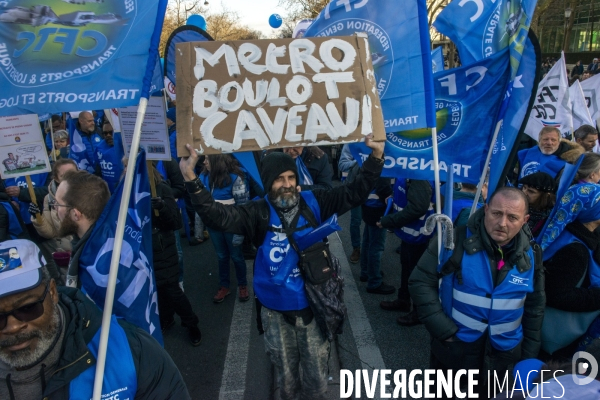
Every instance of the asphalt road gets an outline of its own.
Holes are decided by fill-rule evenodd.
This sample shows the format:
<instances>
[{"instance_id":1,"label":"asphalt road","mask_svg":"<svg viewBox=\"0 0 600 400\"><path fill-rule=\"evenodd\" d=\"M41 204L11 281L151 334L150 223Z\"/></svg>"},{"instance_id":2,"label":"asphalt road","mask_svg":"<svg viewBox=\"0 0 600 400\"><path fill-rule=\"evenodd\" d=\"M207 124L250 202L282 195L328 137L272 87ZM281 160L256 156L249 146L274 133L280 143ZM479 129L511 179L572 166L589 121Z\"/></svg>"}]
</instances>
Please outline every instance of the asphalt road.
<instances>
[{"instance_id":1,"label":"asphalt road","mask_svg":"<svg viewBox=\"0 0 600 400\"><path fill-rule=\"evenodd\" d=\"M177 324L165 334L165 347L174 359L184 378L193 399L273 399L273 370L270 362L264 351L263 341L256 328L256 312L253 300L243 303L238 301L236 292L232 292L221 304L213 304L212 299L218 288L217 257L211 241L195 247L188 246L187 239L182 239L185 263L184 283L185 291L199 317L203 338L200 346L192 347L187 338L187 331ZM349 213L340 217L340 224L344 230L339 233L339 239L334 235L330 238L332 251L340 258L346 282L345 301L349 309L349 319L346 324L344 333L338 337L337 346L341 368L353 370L360 369L423 369L427 367L429 349L428 334L422 325L410 328L398 326L395 320L401 313L382 310L379 305L380 300L393 300L396 294L385 296L366 293L366 284L359 281L359 264L349 264L347 260L352 251L348 229L350 217ZM388 233L381 267L385 274L384 281L396 287L400 284L400 259L395 250L401 241L392 233ZM339 375L335 373L330 382L330 398L339 398ZM251 261L247 261L249 282L251 282ZM232 267L232 289L236 290L235 275Z\"/></svg>"}]
</instances>

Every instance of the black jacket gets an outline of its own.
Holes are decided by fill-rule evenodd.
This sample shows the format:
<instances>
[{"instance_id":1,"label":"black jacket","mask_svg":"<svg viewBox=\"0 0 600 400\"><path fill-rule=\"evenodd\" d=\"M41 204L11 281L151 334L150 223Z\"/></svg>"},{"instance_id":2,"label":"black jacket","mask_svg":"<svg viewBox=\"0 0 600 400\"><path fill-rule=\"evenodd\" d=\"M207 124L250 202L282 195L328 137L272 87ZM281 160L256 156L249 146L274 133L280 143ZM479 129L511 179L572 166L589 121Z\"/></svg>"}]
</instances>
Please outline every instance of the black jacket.
<instances>
[{"instance_id":1,"label":"black jacket","mask_svg":"<svg viewBox=\"0 0 600 400\"><path fill-rule=\"evenodd\" d=\"M257 247L261 246L269 229L269 206L264 199L248 202L242 205L224 205L214 201L209 191L204 188L195 194L196 181L186 183L195 210L200 216L205 224L213 229L243 235L251 238L253 243ZM319 205L321 213L321 222L327 219L335 213L339 216L353 208L365 202L383 168L383 161L370 156L364 163L360 173L354 182L347 185L342 185L331 190L315 189L313 193Z\"/></svg>"},{"instance_id":2,"label":"black jacket","mask_svg":"<svg viewBox=\"0 0 600 400\"><path fill-rule=\"evenodd\" d=\"M65 332L62 352L57 369L53 375L47 379L44 399L53 400L64 400L69 399L70 382L91 366L96 363L96 359L89 351L87 346L101 326L102 318L102 311L80 291L72 288L59 287L59 305L63 310L65 318ZM181 375L176 366L166 351L148 333L119 318L119 323L125 331L132 354L137 376L137 391L135 399L153 400L176 399L190 399L186 386ZM106 364L106 368L119 368L119 366ZM2 377L3 384L7 384L5 378Z\"/></svg>"},{"instance_id":3,"label":"black jacket","mask_svg":"<svg viewBox=\"0 0 600 400\"><path fill-rule=\"evenodd\" d=\"M592 250L595 262L600 264L600 237L596 232L591 232L579 222L572 222L565 228L584 243L574 242L558 250L551 258L544 262L546 270L546 285L547 305L564 311L583 312L600 310L600 288L590 288L590 281L588 272L589 264L589 253L588 249ZM576 286L583 279L581 286Z\"/></svg>"},{"instance_id":4,"label":"black jacket","mask_svg":"<svg viewBox=\"0 0 600 400\"><path fill-rule=\"evenodd\" d=\"M381 219L381 224L383 228L391 229L396 228L402 228L407 224L418 219L427 213L430 207L433 190L432 185L427 180L410 180L407 190L407 205L400 212L389 214Z\"/></svg>"},{"instance_id":5,"label":"black jacket","mask_svg":"<svg viewBox=\"0 0 600 400\"><path fill-rule=\"evenodd\" d=\"M332 189L333 187L332 183L333 171L327 155L322 150L317 147L311 146L306 146L300 156L307 168L313 180L313 185L300 185L302 190L327 189Z\"/></svg>"},{"instance_id":6,"label":"black jacket","mask_svg":"<svg viewBox=\"0 0 600 400\"><path fill-rule=\"evenodd\" d=\"M18 237L20 239L30 239L28 231L23 221L20 213L18 209L13 205L9 196L5 193L0 193L0 201L9 204L16 216L19 222L22 232ZM5 206L0 206L0 242L11 239L9 232L9 216L8 211L3 207Z\"/></svg>"},{"instance_id":7,"label":"black jacket","mask_svg":"<svg viewBox=\"0 0 600 400\"><path fill-rule=\"evenodd\" d=\"M393 192L391 185L391 178L384 178L380 177L376 182L374 191L384 205L380 207L371 207L364 204L362 206L362 219L366 224L371 226L375 226L383 216L387 207L385 204L385 200L390 196L392 196Z\"/></svg>"},{"instance_id":8,"label":"black jacket","mask_svg":"<svg viewBox=\"0 0 600 400\"><path fill-rule=\"evenodd\" d=\"M184 183L184 179L176 159L172 158L171 160L167 161L163 161L163 165L165 169L166 175L165 183L171 188L172 194L176 200L177 199L183 198L185 191Z\"/></svg>"},{"instance_id":9,"label":"black jacket","mask_svg":"<svg viewBox=\"0 0 600 400\"><path fill-rule=\"evenodd\" d=\"M159 211L159 216L155 215L154 210L151 211L153 232L152 236L153 256L153 263L157 286L161 286L168 283L178 282L180 272L178 262L178 257L176 245L175 231L179 230L182 226L181 218L177 204L171 190L167 184L163 182L156 186L157 194L164 202L164 206Z\"/></svg>"}]
</instances>

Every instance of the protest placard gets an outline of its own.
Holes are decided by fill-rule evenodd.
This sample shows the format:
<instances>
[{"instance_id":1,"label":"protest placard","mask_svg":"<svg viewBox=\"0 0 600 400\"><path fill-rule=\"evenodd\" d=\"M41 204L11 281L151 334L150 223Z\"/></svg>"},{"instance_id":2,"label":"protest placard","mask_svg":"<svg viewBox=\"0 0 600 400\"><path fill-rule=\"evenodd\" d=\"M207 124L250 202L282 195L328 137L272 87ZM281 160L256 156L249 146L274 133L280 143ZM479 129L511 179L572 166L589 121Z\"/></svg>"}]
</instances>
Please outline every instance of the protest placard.
<instances>
[{"instance_id":1,"label":"protest placard","mask_svg":"<svg viewBox=\"0 0 600 400\"><path fill-rule=\"evenodd\" d=\"M219 42L190 42L177 44L177 134L178 154L187 154L185 143L192 144L197 151L204 154L214 154L284 147L359 142L372 132L376 140L385 140L382 111L376 86L370 52L366 35L358 34L354 36Z\"/></svg>"},{"instance_id":2,"label":"protest placard","mask_svg":"<svg viewBox=\"0 0 600 400\"><path fill-rule=\"evenodd\" d=\"M29 114L23 115L0 118L0 159L3 160L0 166L0 174L4 179L52 171L50 165L37 114Z\"/></svg>"},{"instance_id":3,"label":"protest placard","mask_svg":"<svg viewBox=\"0 0 600 400\"><path fill-rule=\"evenodd\" d=\"M142 128L140 142L140 147L146 151L146 160L171 160L170 146L164 101L162 97L150 97L147 107ZM118 118L123 140L125 155L129 156L138 109L137 105L119 109L118 114Z\"/></svg>"}]
</instances>

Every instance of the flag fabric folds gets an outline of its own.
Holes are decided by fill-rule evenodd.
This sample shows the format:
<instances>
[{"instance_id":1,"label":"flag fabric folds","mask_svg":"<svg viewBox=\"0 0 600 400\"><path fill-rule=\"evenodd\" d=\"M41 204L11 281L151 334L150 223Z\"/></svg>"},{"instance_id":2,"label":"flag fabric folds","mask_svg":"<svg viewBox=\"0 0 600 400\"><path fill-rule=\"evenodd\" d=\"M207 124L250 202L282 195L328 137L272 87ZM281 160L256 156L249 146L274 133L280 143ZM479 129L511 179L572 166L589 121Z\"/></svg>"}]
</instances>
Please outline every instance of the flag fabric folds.
<instances>
[{"instance_id":1,"label":"flag fabric folds","mask_svg":"<svg viewBox=\"0 0 600 400\"><path fill-rule=\"evenodd\" d=\"M569 88L564 55L563 53L561 57L539 83L535 100L524 132L537 141L540 130L544 127L554 127L560 130L564 137L571 130L573 125L572 117L571 102L569 98Z\"/></svg>"},{"instance_id":2,"label":"flag fabric folds","mask_svg":"<svg viewBox=\"0 0 600 400\"><path fill-rule=\"evenodd\" d=\"M434 73L439 72L444 70L444 58L441 45L431 52L432 64L432 70Z\"/></svg>"},{"instance_id":3,"label":"flag fabric folds","mask_svg":"<svg viewBox=\"0 0 600 400\"><path fill-rule=\"evenodd\" d=\"M440 13L433 25L437 30L450 38L456 45L463 65L467 65L490 56L509 47L512 74L511 78L514 78L518 68L537 0L509 0L505 1L489 0L466 1L462 0L453 0Z\"/></svg>"},{"instance_id":4,"label":"flag fabric folds","mask_svg":"<svg viewBox=\"0 0 600 400\"><path fill-rule=\"evenodd\" d=\"M57 110L68 111L130 106L138 103L143 93L143 82L154 35L161 32L166 0L134 1L116 2L46 0L42 6L36 0L20 0L17 5L5 5L0 11L0 56L2 63L0 78L0 116L53 112Z\"/></svg>"},{"instance_id":5,"label":"flag fabric folds","mask_svg":"<svg viewBox=\"0 0 600 400\"><path fill-rule=\"evenodd\" d=\"M590 115L589 111L580 82L577 79L569 88L569 97L571 102L573 125L573 132L577 129L582 125L589 125L594 126L595 124L592 119Z\"/></svg>"},{"instance_id":6,"label":"flag fabric folds","mask_svg":"<svg viewBox=\"0 0 600 400\"><path fill-rule=\"evenodd\" d=\"M600 74L596 74L589 78L581 82L580 82L589 111L591 117L594 122L600 118Z\"/></svg>"},{"instance_id":7,"label":"flag fabric folds","mask_svg":"<svg viewBox=\"0 0 600 400\"><path fill-rule=\"evenodd\" d=\"M157 294L153 266L150 187L146 164L145 152L141 151L134 162L130 161L129 168L135 168L132 192L129 203L118 272L113 313L147 331L163 344L157 305ZM120 203L124 188L122 180L95 225L91 234L84 247L79 260L79 277L83 290L101 309L104 304L117 223Z\"/></svg>"},{"instance_id":8,"label":"flag fabric folds","mask_svg":"<svg viewBox=\"0 0 600 400\"><path fill-rule=\"evenodd\" d=\"M381 0L375 1L353 0L341 1L333 0L325 8L306 31L305 37L334 36L352 35L356 32L364 32L368 34L372 60L382 107L386 132L415 129L435 126L435 115L433 103L434 93L431 83L432 68L429 32L425 0L405 0L399 7L397 0Z\"/></svg>"},{"instance_id":9,"label":"flag fabric folds","mask_svg":"<svg viewBox=\"0 0 600 400\"><path fill-rule=\"evenodd\" d=\"M470 65L440 72L434 74L434 80L437 128L441 181L447 181L448 171L453 171L455 181L469 183L477 183L482 170L494 125L510 74L507 53L508 49L491 57ZM387 134L387 140L385 150L386 160L382 176L429 180L433 179L433 159L431 133L429 128ZM363 143L350 145L354 158L363 161L370 152Z\"/></svg>"}]
</instances>

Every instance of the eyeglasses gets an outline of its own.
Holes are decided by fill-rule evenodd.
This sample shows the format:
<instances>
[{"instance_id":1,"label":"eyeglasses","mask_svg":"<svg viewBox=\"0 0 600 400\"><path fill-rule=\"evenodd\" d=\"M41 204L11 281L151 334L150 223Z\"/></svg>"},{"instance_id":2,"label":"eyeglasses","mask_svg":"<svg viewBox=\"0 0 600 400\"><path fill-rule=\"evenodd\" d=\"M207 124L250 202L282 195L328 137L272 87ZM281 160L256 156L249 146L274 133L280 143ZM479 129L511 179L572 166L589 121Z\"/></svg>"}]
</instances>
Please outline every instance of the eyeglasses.
<instances>
[{"instance_id":1,"label":"eyeglasses","mask_svg":"<svg viewBox=\"0 0 600 400\"><path fill-rule=\"evenodd\" d=\"M62 207L73 208L72 206L66 205L62 205L58 203L55 199L49 201L49 207L55 210L58 210L58 207Z\"/></svg>"},{"instance_id":2,"label":"eyeglasses","mask_svg":"<svg viewBox=\"0 0 600 400\"><path fill-rule=\"evenodd\" d=\"M29 322L34 320L42 316L44 312L44 308L43 304L47 295L49 288L50 280L46 286L43 294L40 300L27 304L11 311L7 313L0 313L0 330L2 330L6 327L7 323L8 317L12 315L13 317L22 322Z\"/></svg>"}]
</instances>

